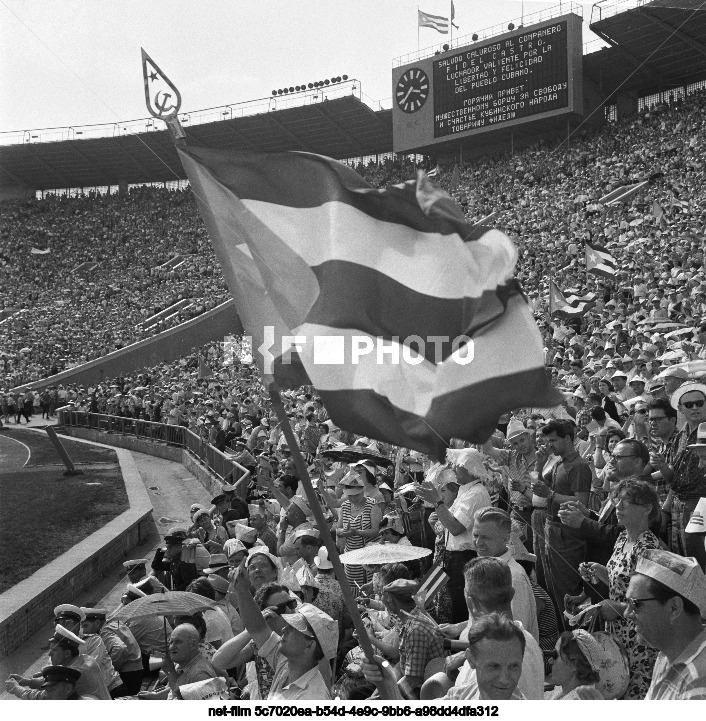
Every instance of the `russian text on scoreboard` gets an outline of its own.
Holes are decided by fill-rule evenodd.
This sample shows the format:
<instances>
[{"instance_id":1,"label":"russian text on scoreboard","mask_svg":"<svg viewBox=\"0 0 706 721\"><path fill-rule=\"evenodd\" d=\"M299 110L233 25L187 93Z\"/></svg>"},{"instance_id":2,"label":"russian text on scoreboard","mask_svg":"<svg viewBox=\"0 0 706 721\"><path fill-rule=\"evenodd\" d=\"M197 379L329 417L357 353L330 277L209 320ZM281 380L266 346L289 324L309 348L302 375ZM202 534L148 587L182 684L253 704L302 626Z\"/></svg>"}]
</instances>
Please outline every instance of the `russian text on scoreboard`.
<instances>
[{"instance_id":1,"label":"russian text on scoreboard","mask_svg":"<svg viewBox=\"0 0 706 721\"><path fill-rule=\"evenodd\" d=\"M581 17L568 15L473 45L462 47L393 70L393 143L395 151L400 152L477 133L569 112L582 113Z\"/></svg>"}]
</instances>

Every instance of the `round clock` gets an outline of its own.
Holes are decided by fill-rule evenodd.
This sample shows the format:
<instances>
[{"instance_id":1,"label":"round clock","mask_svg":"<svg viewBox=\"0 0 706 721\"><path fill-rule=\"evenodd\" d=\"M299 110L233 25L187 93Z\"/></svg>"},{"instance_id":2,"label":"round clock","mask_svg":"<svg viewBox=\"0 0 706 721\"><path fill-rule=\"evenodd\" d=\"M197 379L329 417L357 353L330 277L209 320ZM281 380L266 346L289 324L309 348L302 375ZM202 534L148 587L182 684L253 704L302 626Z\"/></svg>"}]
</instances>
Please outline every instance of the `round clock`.
<instances>
[{"instance_id":1,"label":"round clock","mask_svg":"<svg viewBox=\"0 0 706 721\"><path fill-rule=\"evenodd\" d=\"M398 105L401 110L407 113L412 113L422 108L428 98L430 85L428 77L424 71L419 68L411 68L404 72L397 83L395 91L395 98Z\"/></svg>"}]
</instances>

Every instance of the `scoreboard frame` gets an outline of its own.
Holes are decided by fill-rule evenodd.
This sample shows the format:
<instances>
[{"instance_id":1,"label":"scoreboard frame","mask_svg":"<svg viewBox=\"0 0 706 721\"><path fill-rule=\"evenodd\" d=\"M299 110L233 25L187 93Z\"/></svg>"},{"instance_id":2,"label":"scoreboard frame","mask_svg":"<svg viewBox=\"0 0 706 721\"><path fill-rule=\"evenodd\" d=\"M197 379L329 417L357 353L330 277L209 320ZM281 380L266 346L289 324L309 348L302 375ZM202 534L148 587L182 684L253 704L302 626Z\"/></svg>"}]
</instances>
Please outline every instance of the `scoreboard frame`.
<instances>
[{"instance_id":1,"label":"scoreboard frame","mask_svg":"<svg viewBox=\"0 0 706 721\"><path fill-rule=\"evenodd\" d=\"M454 143L474 136L562 115L583 114L582 18L574 14L567 14L552 19L428 57L393 69L392 76L393 152L414 152L430 146ZM542 60L551 50L546 49L552 38L552 28L566 23L566 77L565 102L563 94L556 100L561 106L546 110L541 109L542 102L537 103L537 112L502 119L502 109L513 104L505 101L520 99L506 95L511 89L516 95L523 76L530 77L540 67ZM469 72L480 72L467 67L472 63L478 68L484 57L494 66L485 75L485 83L492 87L484 88L482 73L473 77L480 85L475 94L486 101L459 110L459 99L464 106L464 97L457 98L454 106L450 83L456 85L470 80ZM498 69L519 73L517 79L501 82L494 89L488 77L498 74ZM477 125L454 133L441 117L469 118L463 126ZM494 121L477 126L485 120L470 121L472 107L482 108L474 118L496 112ZM444 79L445 87L440 86L440 68L454 66L454 80ZM507 53L516 52L522 38L523 53L507 57ZM563 79L553 84L549 79L547 87L563 85ZM502 60L504 67L500 68L500 52L507 51ZM525 103L534 98L524 98ZM495 96L502 91L504 96Z\"/></svg>"}]
</instances>

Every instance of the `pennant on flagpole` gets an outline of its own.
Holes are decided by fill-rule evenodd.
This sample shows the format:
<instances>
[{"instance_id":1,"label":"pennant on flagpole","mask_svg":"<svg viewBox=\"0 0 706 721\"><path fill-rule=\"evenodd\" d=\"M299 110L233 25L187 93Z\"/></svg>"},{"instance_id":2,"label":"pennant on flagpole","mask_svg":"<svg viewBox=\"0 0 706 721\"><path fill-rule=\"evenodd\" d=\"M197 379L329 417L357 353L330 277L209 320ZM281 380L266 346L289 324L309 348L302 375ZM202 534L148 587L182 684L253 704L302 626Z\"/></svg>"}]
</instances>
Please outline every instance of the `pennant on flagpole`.
<instances>
[{"instance_id":1,"label":"pennant on flagpole","mask_svg":"<svg viewBox=\"0 0 706 721\"><path fill-rule=\"evenodd\" d=\"M181 106L181 95L176 87L143 49L141 49L145 97L148 110L153 117L164 120L175 117Z\"/></svg>"}]
</instances>

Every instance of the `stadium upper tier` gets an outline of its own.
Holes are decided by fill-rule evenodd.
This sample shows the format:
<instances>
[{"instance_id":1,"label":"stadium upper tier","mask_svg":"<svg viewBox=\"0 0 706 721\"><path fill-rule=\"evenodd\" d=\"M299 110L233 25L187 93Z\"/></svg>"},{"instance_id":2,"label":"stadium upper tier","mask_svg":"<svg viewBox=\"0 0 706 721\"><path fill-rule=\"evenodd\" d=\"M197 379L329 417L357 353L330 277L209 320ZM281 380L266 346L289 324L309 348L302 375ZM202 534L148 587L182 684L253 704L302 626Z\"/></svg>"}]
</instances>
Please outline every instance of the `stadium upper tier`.
<instances>
[{"instance_id":1,"label":"stadium upper tier","mask_svg":"<svg viewBox=\"0 0 706 721\"><path fill-rule=\"evenodd\" d=\"M596 290L605 298L620 301L640 274L649 279L650 288L665 293L672 269L700 268L706 201L704 186L706 131L703 121L706 93L699 91L669 106L663 105L591 133L556 148L543 144L500 159L478 159L455 174L443 167L439 181L448 190L455 175L458 186L451 192L472 221L499 210L497 225L511 233L520 251L517 274L538 310L552 274L563 286ZM13 201L0 205L0 259L5 307L20 310L0 322L0 355L6 384L11 387L43 377L151 335L184 319L178 313L165 325L147 328L140 322L184 298L191 299L189 317L213 307L228 297L224 281L190 192L151 188L132 189L127 195ZM586 274L579 250L582 240L614 244L619 270L613 285ZM410 163L389 160L355 168L374 186L386 186L413 177L415 169ZM659 179L630 201L627 207L603 207L598 200L616 187L656 175ZM706 309L689 296L677 314L689 324L706 315ZM176 254L187 257L185 262L157 269ZM98 266L78 274L76 267L87 262ZM661 221L655 217L655 201L666 217ZM32 253L32 247L51 250L45 254Z\"/></svg>"},{"instance_id":2,"label":"stadium upper tier","mask_svg":"<svg viewBox=\"0 0 706 721\"><path fill-rule=\"evenodd\" d=\"M587 46L583 57L583 76L595 89L598 102L616 106L619 118L636 112L638 98L679 90L706 78L706 8L700 0L656 0L650 1L606 0L592 6L590 28L609 46L593 53ZM308 102L303 92L303 106L282 108L283 103L293 102L297 95L252 101L254 114L237 117L239 105L216 109L219 121L200 124L188 123L187 132L195 139L213 147L260 151L305 150L340 159L359 158L393 151L391 110L374 110L363 98L358 81L351 80L320 93L316 102ZM117 123L115 137L89 138L87 133L77 140L76 129L66 128L66 141L44 142L40 131L26 131L18 145L0 145L0 189L39 190L62 188L84 188L177 180L186 177L166 131L146 128L146 118L125 135ZM549 17L569 12L583 12L573 3L563 3L543 12ZM454 40L454 47L473 40L473 36ZM516 130L515 147L522 147L521 130ZM537 140L537 133L530 133L526 139L529 144ZM526 16L526 22L536 22L535 14Z\"/></svg>"}]
</instances>

